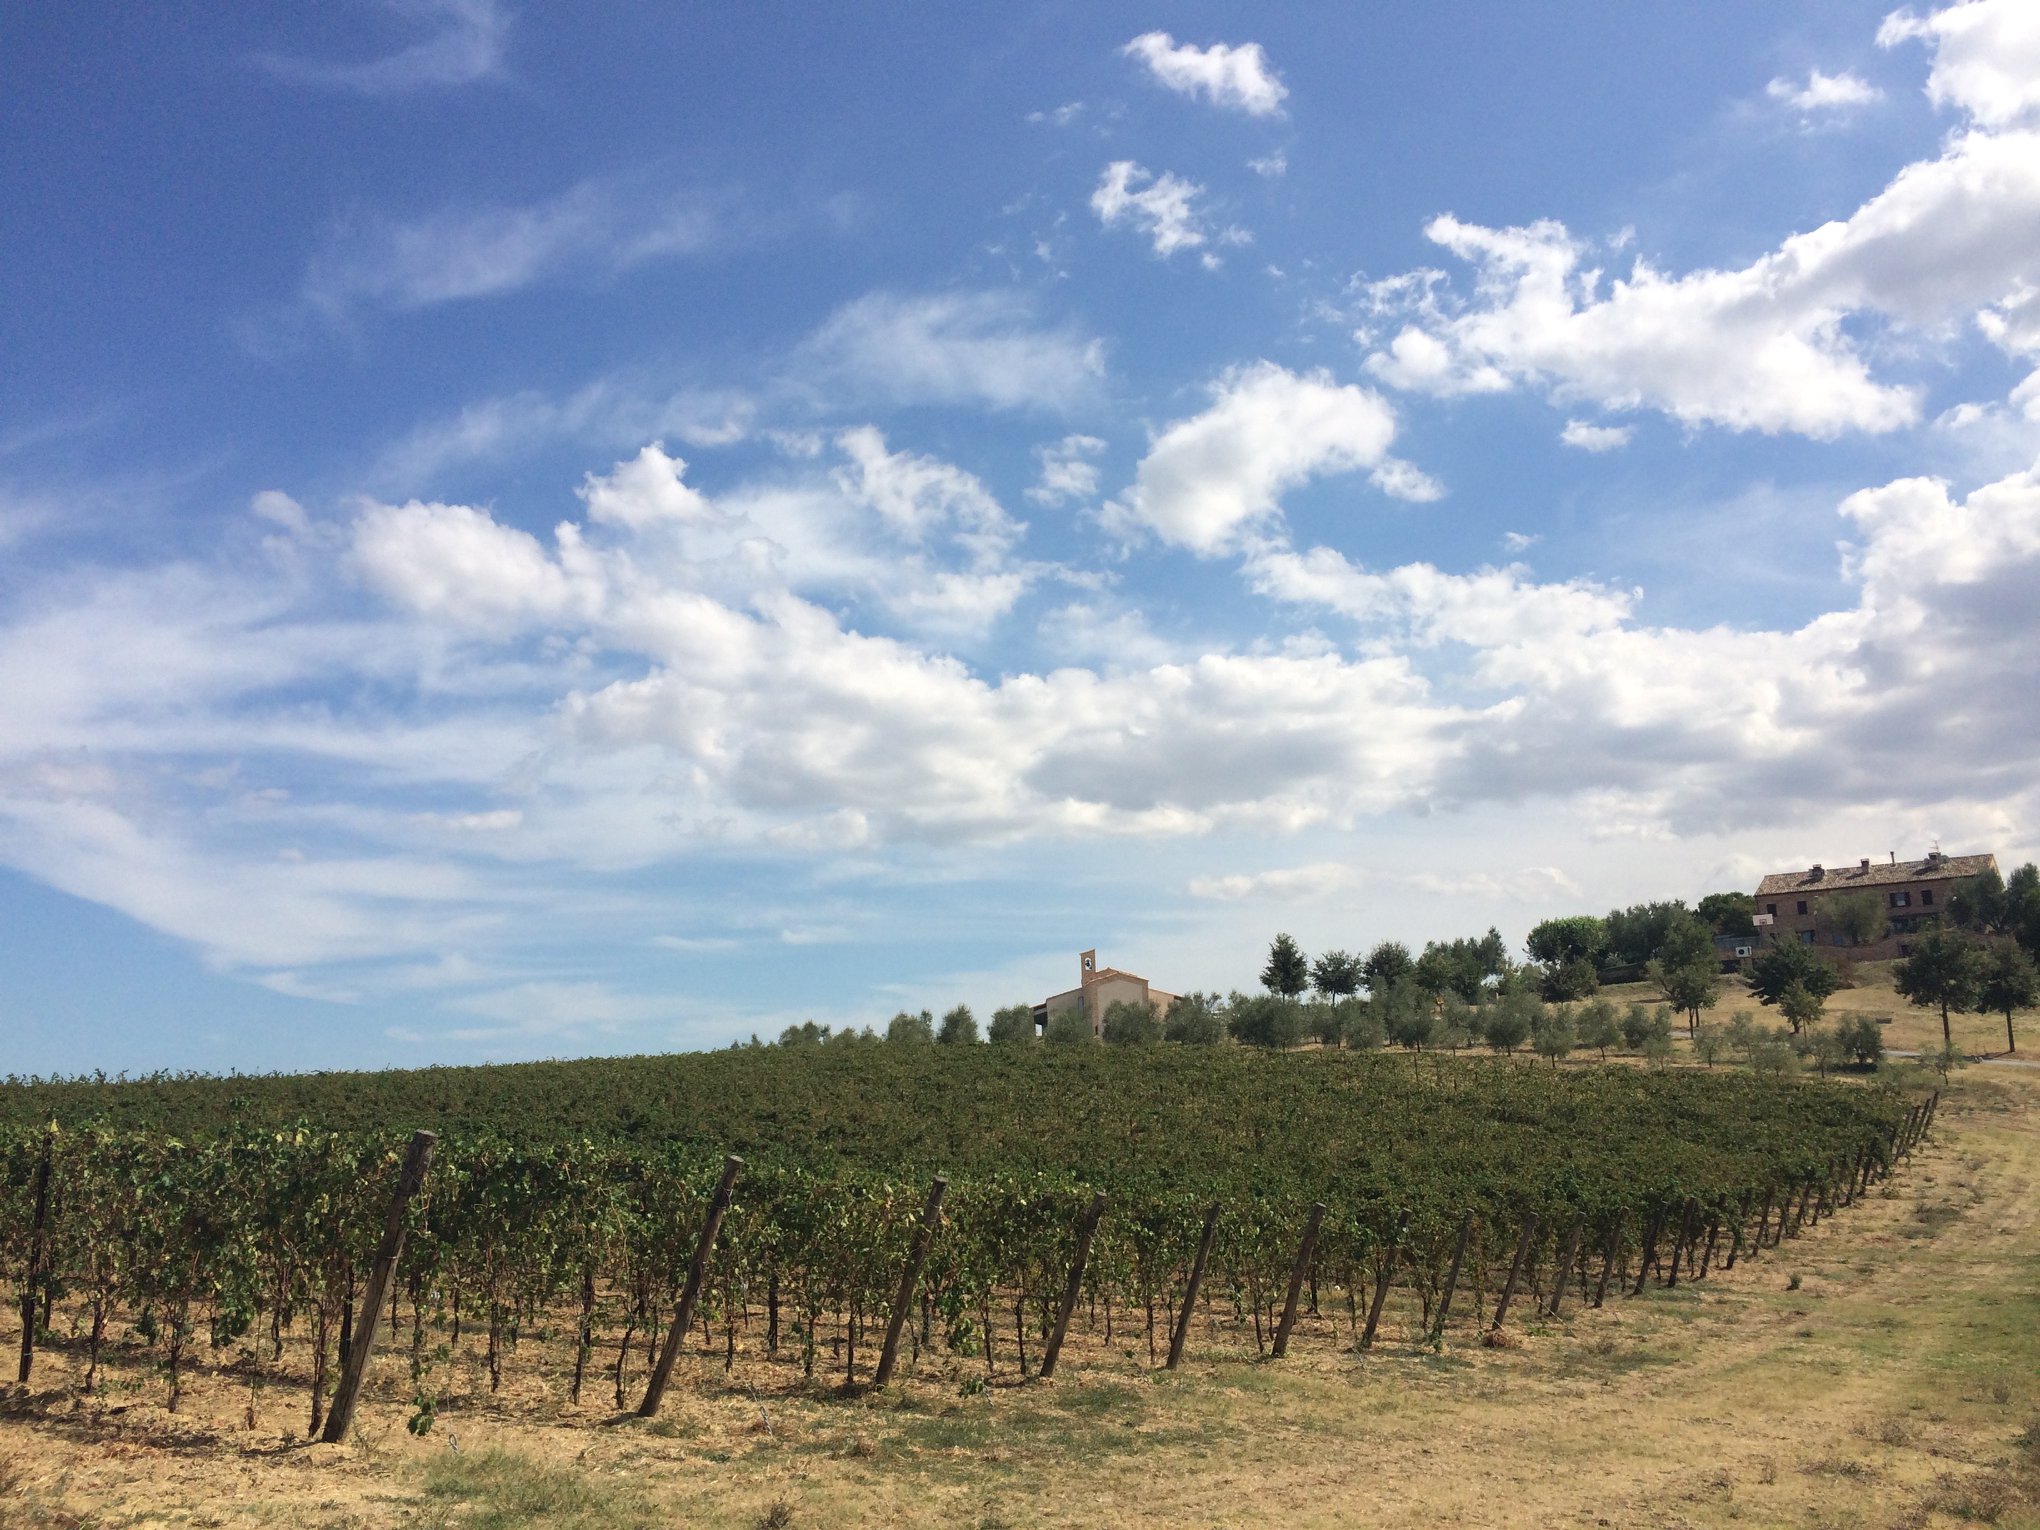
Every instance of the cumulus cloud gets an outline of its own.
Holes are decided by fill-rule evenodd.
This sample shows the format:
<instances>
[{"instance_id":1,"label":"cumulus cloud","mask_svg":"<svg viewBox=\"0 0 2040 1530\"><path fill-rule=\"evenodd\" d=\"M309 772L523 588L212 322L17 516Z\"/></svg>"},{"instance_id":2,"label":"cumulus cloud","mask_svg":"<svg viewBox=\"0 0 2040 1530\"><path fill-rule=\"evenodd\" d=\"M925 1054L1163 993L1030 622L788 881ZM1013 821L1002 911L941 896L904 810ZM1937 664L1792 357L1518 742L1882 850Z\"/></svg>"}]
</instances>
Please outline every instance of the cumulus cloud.
<instances>
[{"instance_id":1,"label":"cumulus cloud","mask_svg":"<svg viewBox=\"0 0 2040 1530\"><path fill-rule=\"evenodd\" d=\"M1161 431L1140 463L1135 482L1110 508L1110 521L1125 530L1142 529L1207 557L1234 548L1243 536L1267 527L1279 516L1281 495L1317 476L1370 469L1384 491L1425 498L1435 486L1387 454L1396 429L1393 410L1372 390L1335 383L1327 373L1297 374L1265 361L1226 373L1213 387L1210 407Z\"/></svg>"},{"instance_id":2,"label":"cumulus cloud","mask_svg":"<svg viewBox=\"0 0 2040 1530\"><path fill-rule=\"evenodd\" d=\"M1782 77L1773 78L1766 86L1767 96L1803 114L1831 111L1867 104L1882 98L1882 92L1848 71L1830 76L1816 67L1810 70L1806 80L1801 84Z\"/></svg>"},{"instance_id":3,"label":"cumulus cloud","mask_svg":"<svg viewBox=\"0 0 2040 1530\"><path fill-rule=\"evenodd\" d=\"M1568 419L1559 437L1564 445L1593 453L1602 453L1617 449L1627 444L1633 435L1632 427L1597 425L1577 419Z\"/></svg>"},{"instance_id":4,"label":"cumulus cloud","mask_svg":"<svg viewBox=\"0 0 2040 1530\"><path fill-rule=\"evenodd\" d=\"M1106 228L1129 225L1149 235L1156 255L1166 258L1180 251L1205 245L1209 238L1194 204L1204 188L1166 172L1157 177L1132 161L1115 161L1106 167L1092 196L1090 205Z\"/></svg>"},{"instance_id":5,"label":"cumulus cloud","mask_svg":"<svg viewBox=\"0 0 2040 1530\"><path fill-rule=\"evenodd\" d=\"M1881 46L1893 47L1912 40L1924 41L1934 54L1926 91L1935 104L1958 109L1979 124L1995 128L2030 122L2040 109L2040 12L2026 0L1968 0L1922 16L1908 7L1887 16L1876 37Z\"/></svg>"},{"instance_id":6,"label":"cumulus cloud","mask_svg":"<svg viewBox=\"0 0 2040 1530\"><path fill-rule=\"evenodd\" d=\"M1177 93L1253 116L1279 116L1288 91L1271 67L1259 43L1233 45L1217 44L1201 49L1189 43L1178 44L1168 32L1157 31L1141 35L1124 46L1122 53L1143 63L1157 82Z\"/></svg>"},{"instance_id":7,"label":"cumulus cloud","mask_svg":"<svg viewBox=\"0 0 2040 1530\"><path fill-rule=\"evenodd\" d=\"M1385 343L1369 328L1368 371L1393 386L1447 396L1529 386L1610 409L1654 408L1689 424L1830 438L1849 432L1886 432L1920 419L1919 390L1874 376L1850 329L1850 320L1877 320L1927 336L2010 302L2040 279L2040 133L2018 132L1957 134L1940 157L1911 165L1850 217L1792 237L1747 267L1670 275L1641 260L1605 287L1591 247L1553 221L1495 230L1443 215L1426 227L1428 236L1474 268L1474 293L1460 299L1437 272L1378 283L1364 295L1371 321L1401 325Z\"/></svg>"},{"instance_id":8,"label":"cumulus cloud","mask_svg":"<svg viewBox=\"0 0 2040 1530\"><path fill-rule=\"evenodd\" d=\"M427 88L460 86L503 76L509 17L497 0L385 0L385 8L403 19L434 29L430 35L392 54L360 63L325 62L271 54L258 55L254 62L277 77L317 86L372 95L394 95Z\"/></svg>"},{"instance_id":9,"label":"cumulus cloud","mask_svg":"<svg viewBox=\"0 0 2040 1530\"><path fill-rule=\"evenodd\" d=\"M1093 398L1105 373L1105 345L1068 325L1046 325L1023 295L1000 292L907 295L877 291L841 307L805 342L794 362L795 377L866 402L915 403L981 403L1002 409L1067 410Z\"/></svg>"},{"instance_id":10,"label":"cumulus cloud","mask_svg":"<svg viewBox=\"0 0 2040 1530\"><path fill-rule=\"evenodd\" d=\"M319 559L44 580L10 593L0 621L0 858L31 875L197 944L216 962L308 991L365 991L375 984L344 965L495 949L557 914L559 877L700 855L880 859L903 846L1280 834L1363 825L1383 814L1531 800L1576 804L1626 832L1718 832L1843 807L1905 815L1929 803L2040 805L2022 762L2040 748L2040 719L2005 700L2040 688L2040 472L2017 472L1965 493L1935 479L1903 478L1846 499L1848 599L1794 628L1653 626L1637 593L1585 580L1539 581L1525 568L1371 567L1339 549L1289 545L1279 495L1318 472L1368 471L1385 459L1393 422L1372 393L1264 365L1222 378L1208 408L1159 434L1130 500L1157 534L1197 550L1237 546L1247 584L1276 614L1261 646L1152 642L1133 609L1096 602L1080 612L1106 662L980 672L942 627L1013 602L1021 531L974 474L857 426L759 480L701 494L655 445L582 482L584 517L537 536L473 505L363 504L344 528L358 598ZM1282 885L1219 867L1199 892L1208 897L1276 896ZM482 1000L497 1024L545 1024L544 995Z\"/></svg>"}]
</instances>

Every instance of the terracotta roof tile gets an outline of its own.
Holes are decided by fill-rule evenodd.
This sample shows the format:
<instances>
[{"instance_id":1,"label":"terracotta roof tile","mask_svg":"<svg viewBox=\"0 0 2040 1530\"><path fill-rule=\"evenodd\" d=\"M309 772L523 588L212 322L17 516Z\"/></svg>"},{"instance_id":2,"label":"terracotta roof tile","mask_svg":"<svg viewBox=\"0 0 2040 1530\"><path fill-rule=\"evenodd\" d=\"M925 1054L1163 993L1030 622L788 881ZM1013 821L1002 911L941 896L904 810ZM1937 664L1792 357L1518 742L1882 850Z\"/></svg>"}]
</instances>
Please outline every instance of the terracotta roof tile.
<instances>
[{"instance_id":1,"label":"terracotta roof tile","mask_svg":"<svg viewBox=\"0 0 2040 1530\"><path fill-rule=\"evenodd\" d=\"M1871 862L1866 870L1860 863L1769 874L1758 884L1757 897L1886 886L1924 881L1966 878L1996 867L1994 854L1976 854L1901 862Z\"/></svg>"}]
</instances>

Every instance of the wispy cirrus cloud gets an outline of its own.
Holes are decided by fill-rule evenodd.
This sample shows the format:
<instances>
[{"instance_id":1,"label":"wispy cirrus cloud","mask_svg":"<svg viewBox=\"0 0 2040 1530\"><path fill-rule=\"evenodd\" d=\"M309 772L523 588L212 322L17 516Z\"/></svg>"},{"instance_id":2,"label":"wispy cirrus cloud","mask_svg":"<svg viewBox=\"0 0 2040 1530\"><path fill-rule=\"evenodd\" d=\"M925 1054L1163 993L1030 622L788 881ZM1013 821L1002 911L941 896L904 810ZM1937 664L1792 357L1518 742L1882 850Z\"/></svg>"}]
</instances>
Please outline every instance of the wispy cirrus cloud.
<instances>
[{"instance_id":1,"label":"wispy cirrus cloud","mask_svg":"<svg viewBox=\"0 0 2040 1530\"><path fill-rule=\"evenodd\" d=\"M370 95L393 95L424 89L461 86L504 76L510 17L498 0L382 0L383 7L404 21L431 30L428 36L395 52L363 62L345 63L271 54L255 55L255 65L280 78L324 88Z\"/></svg>"},{"instance_id":2,"label":"wispy cirrus cloud","mask_svg":"<svg viewBox=\"0 0 2040 1530\"><path fill-rule=\"evenodd\" d=\"M698 254L715 246L728 229L717 200L705 194L646 186L639 177L592 177L538 203L447 207L410 218L370 215L347 220L330 230L308 263L301 287L301 303L311 312L337 323L367 307L401 312L508 294L539 283L581 276L609 276L661 259Z\"/></svg>"}]
</instances>

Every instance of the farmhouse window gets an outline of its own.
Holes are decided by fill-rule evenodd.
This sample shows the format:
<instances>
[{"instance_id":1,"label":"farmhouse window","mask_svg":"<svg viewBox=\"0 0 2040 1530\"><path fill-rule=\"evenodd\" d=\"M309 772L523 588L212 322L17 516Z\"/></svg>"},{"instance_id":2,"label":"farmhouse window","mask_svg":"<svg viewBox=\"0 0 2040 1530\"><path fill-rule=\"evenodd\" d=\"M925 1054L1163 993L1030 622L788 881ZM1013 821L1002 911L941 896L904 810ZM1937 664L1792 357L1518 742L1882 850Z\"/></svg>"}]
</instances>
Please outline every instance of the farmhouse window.
<instances>
[{"instance_id":1,"label":"farmhouse window","mask_svg":"<svg viewBox=\"0 0 2040 1530\"><path fill-rule=\"evenodd\" d=\"M1892 908L1899 908L1910 906L1911 896L1908 891L1899 891L1889 894L1889 903Z\"/></svg>"},{"instance_id":2,"label":"farmhouse window","mask_svg":"<svg viewBox=\"0 0 2040 1530\"><path fill-rule=\"evenodd\" d=\"M1806 915L1809 910L1807 900L1797 900L1796 910L1799 915Z\"/></svg>"},{"instance_id":3,"label":"farmhouse window","mask_svg":"<svg viewBox=\"0 0 2040 1530\"><path fill-rule=\"evenodd\" d=\"M1811 930L1803 930L1798 932L1800 941L1805 944L1814 944L1816 937L1815 932Z\"/></svg>"},{"instance_id":4,"label":"farmhouse window","mask_svg":"<svg viewBox=\"0 0 2040 1530\"><path fill-rule=\"evenodd\" d=\"M1934 892L1930 889L1923 889L1920 894L1920 902L1922 906L1931 906L1934 902Z\"/></svg>"},{"instance_id":5,"label":"farmhouse window","mask_svg":"<svg viewBox=\"0 0 2040 1530\"><path fill-rule=\"evenodd\" d=\"M1773 903L1766 904L1766 913L1771 916L1777 915L1777 905Z\"/></svg>"}]
</instances>

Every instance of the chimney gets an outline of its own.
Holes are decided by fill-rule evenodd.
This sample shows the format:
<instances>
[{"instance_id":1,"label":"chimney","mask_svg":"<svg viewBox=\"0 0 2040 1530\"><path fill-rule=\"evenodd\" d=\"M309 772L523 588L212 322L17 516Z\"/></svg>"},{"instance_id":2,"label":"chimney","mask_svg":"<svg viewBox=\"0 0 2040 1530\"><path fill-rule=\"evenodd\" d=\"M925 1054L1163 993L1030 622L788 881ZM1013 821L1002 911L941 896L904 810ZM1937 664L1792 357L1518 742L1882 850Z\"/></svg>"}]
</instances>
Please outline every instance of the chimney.
<instances>
[{"instance_id":1,"label":"chimney","mask_svg":"<svg viewBox=\"0 0 2040 1530\"><path fill-rule=\"evenodd\" d=\"M1862 858L1860 865L1862 871L1866 873L1870 869L1871 861L1867 858Z\"/></svg>"}]
</instances>

